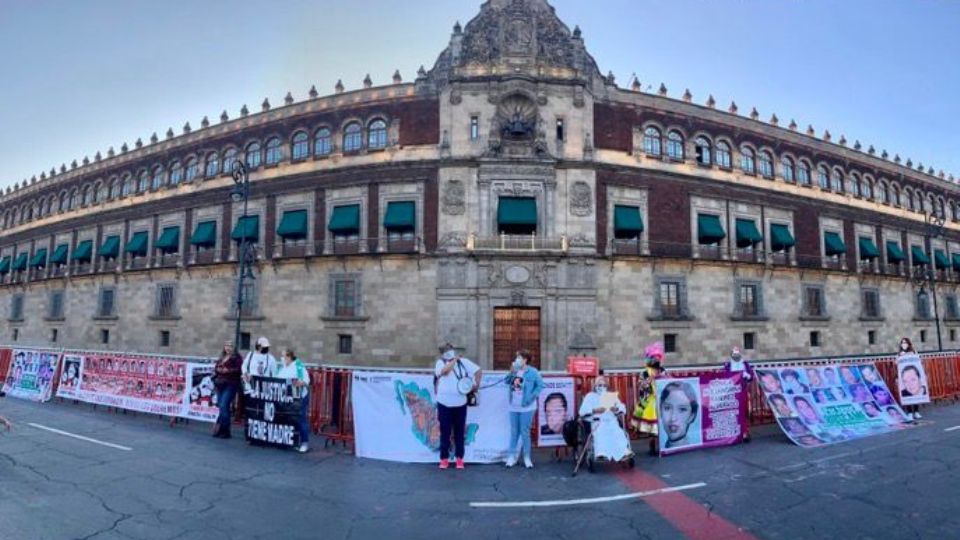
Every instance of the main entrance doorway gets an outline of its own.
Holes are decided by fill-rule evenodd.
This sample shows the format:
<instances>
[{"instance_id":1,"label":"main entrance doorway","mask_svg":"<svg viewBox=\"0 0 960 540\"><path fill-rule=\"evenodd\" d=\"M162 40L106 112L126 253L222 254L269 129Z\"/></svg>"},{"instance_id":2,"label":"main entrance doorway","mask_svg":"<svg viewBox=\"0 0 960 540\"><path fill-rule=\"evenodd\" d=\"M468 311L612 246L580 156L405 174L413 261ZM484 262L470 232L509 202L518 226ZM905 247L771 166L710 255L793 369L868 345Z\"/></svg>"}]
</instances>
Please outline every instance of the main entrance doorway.
<instances>
[{"instance_id":1,"label":"main entrance doorway","mask_svg":"<svg viewBox=\"0 0 960 540\"><path fill-rule=\"evenodd\" d=\"M496 308L494 314L494 353L493 364L495 370L509 370L517 350L526 349L533 354L533 365L539 369L541 365L540 347L541 337L540 308L510 308Z\"/></svg>"}]
</instances>

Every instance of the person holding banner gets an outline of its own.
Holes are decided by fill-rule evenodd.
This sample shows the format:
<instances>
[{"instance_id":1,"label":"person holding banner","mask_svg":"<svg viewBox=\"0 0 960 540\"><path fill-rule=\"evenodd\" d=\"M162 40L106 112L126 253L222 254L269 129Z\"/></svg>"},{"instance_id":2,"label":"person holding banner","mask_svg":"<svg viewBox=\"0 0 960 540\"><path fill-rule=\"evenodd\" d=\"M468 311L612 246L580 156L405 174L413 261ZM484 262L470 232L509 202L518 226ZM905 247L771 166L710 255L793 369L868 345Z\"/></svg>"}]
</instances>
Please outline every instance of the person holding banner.
<instances>
[{"instance_id":1,"label":"person holding banner","mask_svg":"<svg viewBox=\"0 0 960 540\"><path fill-rule=\"evenodd\" d=\"M729 358L724 365L724 371L730 373L743 373L743 377L744 385L748 387L750 382L754 377L754 369L742 356L741 351L739 347L733 347ZM745 428L743 438L743 442L750 443L749 422L744 425ZM747 402L747 410L749 415L751 409L750 398L750 393L748 390L745 394Z\"/></svg>"},{"instance_id":2,"label":"person holding banner","mask_svg":"<svg viewBox=\"0 0 960 540\"><path fill-rule=\"evenodd\" d=\"M915 390L919 391L919 370L913 367L913 373L908 373L909 368L903 370L898 378L898 387L903 389L900 396L911 396L915 394L910 393L910 387L905 386L907 382L911 383ZM906 356L918 356L911 341L908 337L902 337L898 353L898 360ZM919 412L919 405L913 404L902 407L909 420L918 420L923 417ZM916 381L917 385L913 385L914 381ZM927 389L923 388L924 392Z\"/></svg>"},{"instance_id":3,"label":"person holding banner","mask_svg":"<svg viewBox=\"0 0 960 540\"><path fill-rule=\"evenodd\" d=\"M309 437L310 431L308 415L310 399L309 393L310 377L304 365L296 356L292 349L286 348L282 355L283 363L275 377L289 380L294 387L294 396L299 398L301 403L297 426L301 442L297 452L306 453L309 449Z\"/></svg>"},{"instance_id":4,"label":"person holding banner","mask_svg":"<svg viewBox=\"0 0 960 540\"><path fill-rule=\"evenodd\" d=\"M451 432L454 438L456 463L456 469L464 469L465 441L465 434L467 410L467 396L478 389L483 372L476 364L460 355L453 348L448 348L435 364L435 388L438 418L440 426L440 469L447 469L449 465L450 442Z\"/></svg>"},{"instance_id":5,"label":"person holding banner","mask_svg":"<svg viewBox=\"0 0 960 540\"><path fill-rule=\"evenodd\" d=\"M255 343L255 351L250 351L244 359L242 365L242 376L245 383L249 383L251 376L273 377L277 371L277 360L269 353L270 343L266 337L259 337ZM245 393L249 388L245 387Z\"/></svg>"},{"instance_id":6,"label":"person holding banner","mask_svg":"<svg viewBox=\"0 0 960 540\"><path fill-rule=\"evenodd\" d=\"M231 407L241 384L242 359L233 347L233 343L228 341L224 343L223 349L215 367L215 376L214 383L219 411L215 429L213 436L217 438L230 438L231 414Z\"/></svg>"},{"instance_id":7,"label":"person holding banner","mask_svg":"<svg viewBox=\"0 0 960 540\"><path fill-rule=\"evenodd\" d=\"M513 467L518 461L521 452L524 456L524 464L527 469L534 467L532 461L530 432L532 420L537 408L539 395L544 387L544 382L538 370L529 364L531 356L528 350L517 351L509 373L504 377L503 382L508 385L509 399L509 413L511 429L511 437L506 467ZM516 451L518 438L522 441L520 452Z\"/></svg>"}]
</instances>

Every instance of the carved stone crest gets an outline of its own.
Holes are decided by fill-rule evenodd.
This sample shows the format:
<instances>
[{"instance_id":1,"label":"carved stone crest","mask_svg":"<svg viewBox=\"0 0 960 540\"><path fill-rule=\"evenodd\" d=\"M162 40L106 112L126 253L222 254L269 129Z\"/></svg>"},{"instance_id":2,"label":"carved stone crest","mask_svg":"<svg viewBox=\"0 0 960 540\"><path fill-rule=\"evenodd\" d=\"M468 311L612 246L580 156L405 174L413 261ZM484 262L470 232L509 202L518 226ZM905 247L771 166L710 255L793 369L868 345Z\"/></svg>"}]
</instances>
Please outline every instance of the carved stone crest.
<instances>
[{"instance_id":1,"label":"carved stone crest","mask_svg":"<svg viewBox=\"0 0 960 540\"><path fill-rule=\"evenodd\" d=\"M592 215L593 209L593 204L592 191L589 185L585 182L581 181L577 181L571 186L570 199L570 211L574 216L583 217Z\"/></svg>"},{"instance_id":2,"label":"carved stone crest","mask_svg":"<svg viewBox=\"0 0 960 540\"><path fill-rule=\"evenodd\" d=\"M523 290L517 289L511 290L510 303L511 306L524 306L526 303L525 294Z\"/></svg>"},{"instance_id":3,"label":"carved stone crest","mask_svg":"<svg viewBox=\"0 0 960 540\"><path fill-rule=\"evenodd\" d=\"M465 188L462 180L450 180L444 186L442 201L442 210L445 215L461 215L465 213Z\"/></svg>"},{"instance_id":4,"label":"carved stone crest","mask_svg":"<svg viewBox=\"0 0 960 540\"><path fill-rule=\"evenodd\" d=\"M506 269L505 276L506 281L512 284L517 285L525 283L530 279L530 271L526 268L522 266L512 266Z\"/></svg>"},{"instance_id":5,"label":"carved stone crest","mask_svg":"<svg viewBox=\"0 0 960 540\"><path fill-rule=\"evenodd\" d=\"M441 249L453 250L465 248L467 239L467 233L456 231L454 232L448 232L440 239L438 247Z\"/></svg>"}]
</instances>

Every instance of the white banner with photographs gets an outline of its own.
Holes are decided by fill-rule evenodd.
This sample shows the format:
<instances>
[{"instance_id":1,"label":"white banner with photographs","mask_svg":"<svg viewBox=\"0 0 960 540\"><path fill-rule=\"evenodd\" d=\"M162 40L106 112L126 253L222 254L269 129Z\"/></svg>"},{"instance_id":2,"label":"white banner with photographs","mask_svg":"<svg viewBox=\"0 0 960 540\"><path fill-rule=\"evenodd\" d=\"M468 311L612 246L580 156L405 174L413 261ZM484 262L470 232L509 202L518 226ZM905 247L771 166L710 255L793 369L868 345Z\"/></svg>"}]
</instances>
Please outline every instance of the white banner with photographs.
<instances>
[{"instance_id":1,"label":"white banner with photographs","mask_svg":"<svg viewBox=\"0 0 960 540\"><path fill-rule=\"evenodd\" d=\"M917 405L929 403L930 399L929 386L922 360L917 354L906 354L897 359L898 388L901 405Z\"/></svg>"},{"instance_id":2,"label":"white banner with photographs","mask_svg":"<svg viewBox=\"0 0 960 540\"><path fill-rule=\"evenodd\" d=\"M64 398L140 412L212 422L216 420L218 414L213 379L213 365L164 358L105 354L85 355L65 354L57 396Z\"/></svg>"},{"instance_id":3,"label":"white banner with photographs","mask_svg":"<svg viewBox=\"0 0 960 540\"><path fill-rule=\"evenodd\" d=\"M48 401L51 397L53 384L60 357L60 352L41 351L16 349L11 352L11 364L2 386L3 391L13 397L40 402Z\"/></svg>"},{"instance_id":4,"label":"white banner with photographs","mask_svg":"<svg viewBox=\"0 0 960 540\"><path fill-rule=\"evenodd\" d=\"M557 378L547 377L544 381L544 388L539 396L538 411L538 447L551 447L566 446L563 436L563 426L565 422L574 419L575 405L575 387L574 379L570 377Z\"/></svg>"}]
</instances>

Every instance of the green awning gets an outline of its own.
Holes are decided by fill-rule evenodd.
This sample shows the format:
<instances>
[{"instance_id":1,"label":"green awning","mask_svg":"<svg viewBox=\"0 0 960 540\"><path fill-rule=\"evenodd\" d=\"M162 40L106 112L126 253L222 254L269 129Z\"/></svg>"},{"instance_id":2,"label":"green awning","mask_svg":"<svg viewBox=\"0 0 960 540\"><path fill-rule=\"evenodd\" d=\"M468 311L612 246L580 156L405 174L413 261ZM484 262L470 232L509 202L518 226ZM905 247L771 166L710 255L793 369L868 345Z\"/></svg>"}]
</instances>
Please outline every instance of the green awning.
<instances>
[{"instance_id":1,"label":"green awning","mask_svg":"<svg viewBox=\"0 0 960 540\"><path fill-rule=\"evenodd\" d=\"M29 258L28 253L22 251L17 257L13 264L12 271L21 271L26 270Z\"/></svg>"},{"instance_id":2,"label":"green awning","mask_svg":"<svg viewBox=\"0 0 960 540\"><path fill-rule=\"evenodd\" d=\"M498 214L498 225L537 226L537 207L535 198L507 197L502 197L499 199Z\"/></svg>"},{"instance_id":3,"label":"green awning","mask_svg":"<svg viewBox=\"0 0 960 540\"><path fill-rule=\"evenodd\" d=\"M931 262L929 258L924 252L922 248L918 246L911 246L911 250L913 266L920 266L927 265Z\"/></svg>"},{"instance_id":4,"label":"green awning","mask_svg":"<svg viewBox=\"0 0 960 540\"><path fill-rule=\"evenodd\" d=\"M738 249L753 246L763 241L763 237L757 228L756 224L753 220L745 219L736 219L736 240Z\"/></svg>"},{"instance_id":5,"label":"green awning","mask_svg":"<svg viewBox=\"0 0 960 540\"><path fill-rule=\"evenodd\" d=\"M308 216L306 210L297 210L293 211L285 211L276 232L281 238L298 240L307 238L307 231Z\"/></svg>"},{"instance_id":6,"label":"green awning","mask_svg":"<svg viewBox=\"0 0 960 540\"><path fill-rule=\"evenodd\" d=\"M147 231L141 231L134 234L127 243L124 251L135 256L146 256L149 239Z\"/></svg>"},{"instance_id":7,"label":"green awning","mask_svg":"<svg viewBox=\"0 0 960 540\"><path fill-rule=\"evenodd\" d=\"M943 250L935 250L934 255L934 259L935 265L937 269L947 269L951 267L950 262L947 257Z\"/></svg>"},{"instance_id":8,"label":"green awning","mask_svg":"<svg viewBox=\"0 0 960 540\"><path fill-rule=\"evenodd\" d=\"M42 268L46 266L47 262L47 248L41 248L36 251L34 255L30 261L30 268Z\"/></svg>"},{"instance_id":9,"label":"green awning","mask_svg":"<svg viewBox=\"0 0 960 540\"><path fill-rule=\"evenodd\" d=\"M644 230L644 226L639 207L617 205L614 209L614 230L616 236L629 237L638 237Z\"/></svg>"},{"instance_id":10,"label":"green awning","mask_svg":"<svg viewBox=\"0 0 960 540\"><path fill-rule=\"evenodd\" d=\"M867 237L859 237L858 241L860 253L860 260L871 260L879 257L879 251L871 238Z\"/></svg>"},{"instance_id":11,"label":"green awning","mask_svg":"<svg viewBox=\"0 0 960 540\"><path fill-rule=\"evenodd\" d=\"M55 249L53 253L50 258L50 264L66 264L68 261L68 252L69 248L68 244L59 244Z\"/></svg>"},{"instance_id":12,"label":"green awning","mask_svg":"<svg viewBox=\"0 0 960 540\"><path fill-rule=\"evenodd\" d=\"M328 230L333 233L346 235L359 233L360 229L360 207L357 203L353 205L341 206L335 207L328 224Z\"/></svg>"},{"instance_id":13,"label":"green awning","mask_svg":"<svg viewBox=\"0 0 960 540\"><path fill-rule=\"evenodd\" d=\"M0 275L4 275L9 273L11 265L11 256L5 256L0 262Z\"/></svg>"},{"instance_id":14,"label":"green awning","mask_svg":"<svg viewBox=\"0 0 960 540\"><path fill-rule=\"evenodd\" d=\"M115 259L119 256L120 248L120 237L117 235L113 235L106 238L98 251L98 255L101 257L111 259ZM75 255L75 259L76 261L78 256L82 251L82 247L90 241L86 241L79 246ZM86 253L86 261L90 261L89 248Z\"/></svg>"},{"instance_id":15,"label":"green awning","mask_svg":"<svg viewBox=\"0 0 960 540\"><path fill-rule=\"evenodd\" d=\"M698 214L698 238L699 244L705 245L718 244L727 236L721 222L719 216L706 214Z\"/></svg>"},{"instance_id":16,"label":"green awning","mask_svg":"<svg viewBox=\"0 0 960 540\"><path fill-rule=\"evenodd\" d=\"M846 248L844 243L838 233L827 231L824 235L825 252L827 256L837 256L846 253Z\"/></svg>"},{"instance_id":17,"label":"green awning","mask_svg":"<svg viewBox=\"0 0 960 540\"><path fill-rule=\"evenodd\" d=\"M384 220L384 228L388 230L401 231L414 231L416 228L416 217L415 202L411 201L396 201L388 203L386 213Z\"/></svg>"},{"instance_id":18,"label":"green awning","mask_svg":"<svg viewBox=\"0 0 960 540\"><path fill-rule=\"evenodd\" d=\"M960 271L960 253L954 253L951 258L952 260L952 266L954 271ZM2 263L0 263L0 271L2 271Z\"/></svg>"},{"instance_id":19,"label":"green awning","mask_svg":"<svg viewBox=\"0 0 960 540\"><path fill-rule=\"evenodd\" d=\"M771 249L775 252L785 251L795 246L796 242L790 231L788 226L783 224L771 224L770 230L771 240Z\"/></svg>"},{"instance_id":20,"label":"green awning","mask_svg":"<svg viewBox=\"0 0 960 540\"><path fill-rule=\"evenodd\" d=\"M891 264L897 264L905 260L905 256L899 245L896 241L886 241L887 255L887 262Z\"/></svg>"},{"instance_id":21,"label":"green awning","mask_svg":"<svg viewBox=\"0 0 960 540\"><path fill-rule=\"evenodd\" d=\"M72 256L72 260L84 263L90 262L92 260L93 244L93 240L84 240L77 245ZM119 244L119 237L110 237L116 239L118 246Z\"/></svg>"},{"instance_id":22,"label":"green awning","mask_svg":"<svg viewBox=\"0 0 960 540\"><path fill-rule=\"evenodd\" d=\"M175 253L179 251L180 226L169 226L164 228L161 235L155 244L156 248L165 254L171 253Z\"/></svg>"},{"instance_id":23,"label":"green awning","mask_svg":"<svg viewBox=\"0 0 960 540\"><path fill-rule=\"evenodd\" d=\"M190 240L191 245L207 248L213 248L216 244L216 221L205 221L198 224Z\"/></svg>"},{"instance_id":24,"label":"green awning","mask_svg":"<svg viewBox=\"0 0 960 540\"><path fill-rule=\"evenodd\" d=\"M240 242L245 240L249 243L256 243L259 239L259 215L251 215L253 216L240 217L237 222L231 234L232 241Z\"/></svg>"}]
</instances>

